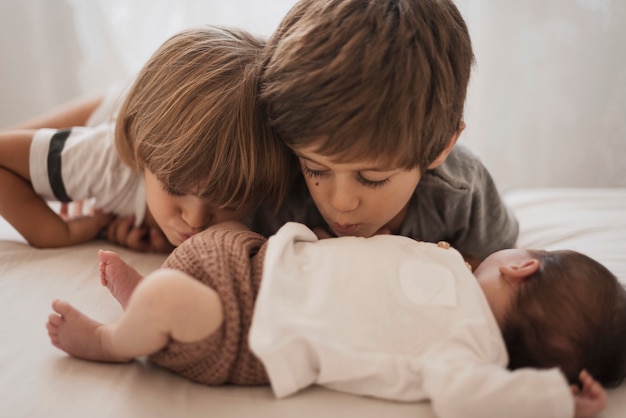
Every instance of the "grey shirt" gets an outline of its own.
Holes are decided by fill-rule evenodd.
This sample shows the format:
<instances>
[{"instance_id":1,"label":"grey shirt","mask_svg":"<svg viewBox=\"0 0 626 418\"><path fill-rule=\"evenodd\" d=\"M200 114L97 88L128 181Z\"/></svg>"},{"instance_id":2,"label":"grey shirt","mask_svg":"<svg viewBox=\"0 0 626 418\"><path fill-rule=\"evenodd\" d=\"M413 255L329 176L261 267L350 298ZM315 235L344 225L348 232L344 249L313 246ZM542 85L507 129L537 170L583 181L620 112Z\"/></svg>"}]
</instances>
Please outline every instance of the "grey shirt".
<instances>
[{"instance_id":1,"label":"grey shirt","mask_svg":"<svg viewBox=\"0 0 626 418\"><path fill-rule=\"evenodd\" d=\"M410 200L406 217L399 234L418 240L431 242L446 241L464 255L481 260L494 251L513 247L518 237L518 223L514 215L504 204L491 176L479 159L465 145L457 144L442 165L424 174ZM246 220L246 224L253 230L267 236L273 235L284 223L291 221L303 223L312 229L321 227L328 230L327 225L317 209L309 193L303 178L299 178L285 202L276 214L266 207L257 208Z\"/></svg>"}]
</instances>

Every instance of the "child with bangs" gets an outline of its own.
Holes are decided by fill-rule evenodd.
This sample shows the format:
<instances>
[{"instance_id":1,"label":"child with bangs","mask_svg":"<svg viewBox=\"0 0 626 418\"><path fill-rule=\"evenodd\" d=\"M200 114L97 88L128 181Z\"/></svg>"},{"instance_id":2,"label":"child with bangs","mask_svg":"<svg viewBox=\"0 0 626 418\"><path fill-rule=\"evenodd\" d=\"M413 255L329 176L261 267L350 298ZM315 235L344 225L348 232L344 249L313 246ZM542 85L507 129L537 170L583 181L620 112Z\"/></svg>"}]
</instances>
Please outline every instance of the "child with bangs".
<instances>
[{"instance_id":1,"label":"child with bangs","mask_svg":"<svg viewBox=\"0 0 626 418\"><path fill-rule=\"evenodd\" d=\"M242 31L207 26L189 29L170 38L150 58L127 91L120 108L118 101L119 91L102 101L93 100L66 113L65 119L45 118L21 125L26 128L36 127L45 121L58 128L61 122L80 122L89 113L88 125L64 129L16 129L0 133L0 212L24 237L29 244L39 248L62 247L92 240L105 230L110 241L143 251L169 251L194 234L218 222L243 219L251 209L262 203L278 205L285 196L294 163L292 154L273 134L257 101L259 57L264 43ZM94 213L90 216L66 219L49 207L47 201L70 202L93 198Z\"/></svg>"},{"instance_id":2,"label":"child with bangs","mask_svg":"<svg viewBox=\"0 0 626 418\"><path fill-rule=\"evenodd\" d=\"M262 209L251 215L246 224L266 236L273 234L286 221L301 222L315 229L320 237L349 235L367 237L383 233L397 234L429 242L449 241L475 266L491 252L513 247L518 235L518 222L503 202L490 173L477 157L457 140L465 128L463 110L474 57L467 27L458 9L451 0L403 0L381 1L341 0L301 0L290 10L268 42L264 52L264 66L261 76L261 101L267 110L273 129L298 157L303 175L290 193L278 216Z\"/></svg>"}]
</instances>

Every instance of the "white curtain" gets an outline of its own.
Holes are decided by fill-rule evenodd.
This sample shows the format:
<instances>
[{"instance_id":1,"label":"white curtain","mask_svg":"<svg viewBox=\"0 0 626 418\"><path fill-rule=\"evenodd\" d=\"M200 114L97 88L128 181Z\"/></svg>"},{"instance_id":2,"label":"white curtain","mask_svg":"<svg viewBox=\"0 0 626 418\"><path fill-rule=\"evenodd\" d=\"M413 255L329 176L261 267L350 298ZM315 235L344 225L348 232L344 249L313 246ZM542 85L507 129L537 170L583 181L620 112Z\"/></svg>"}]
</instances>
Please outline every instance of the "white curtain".
<instances>
[{"instance_id":1,"label":"white curtain","mask_svg":"<svg viewBox=\"0 0 626 418\"><path fill-rule=\"evenodd\" d=\"M482 157L495 176L500 188L528 186L626 186L626 34L626 3L622 0L466 0L471 6L470 20L477 61L471 84L466 116L468 125L465 139Z\"/></svg>"},{"instance_id":2,"label":"white curtain","mask_svg":"<svg viewBox=\"0 0 626 418\"><path fill-rule=\"evenodd\" d=\"M469 25L477 59L472 78L466 110L467 129L461 139L477 152L491 171L501 189L520 187L626 186L626 47L626 1L620 0L456 0ZM136 72L158 45L183 27L205 23L240 27L258 35L270 35L295 0L1 0L0 21L5 32L0 41L0 52L3 58L0 68L0 127L16 122L81 93L91 93Z\"/></svg>"},{"instance_id":3,"label":"white curtain","mask_svg":"<svg viewBox=\"0 0 626 418\"><path fill-rule=\"evenodd\" d=\"M72 9L65 0L0 0L0 127L7 126L44 111L81 94L78 77L78 69L81 61L81 57L73 25Z\"/></svg>"},{"instance_id":4,"label":"white curtain","mask_svg":"<svg viewBox=\"0 0 626 418\"><path fill-rule=\"evenodd\" d=\"M204 24L238 27L260 36L269 36L274 30L281 19L296 0L274 0L270 1L252 0L109 0L67 0L73 7L77 34L83 54L83 60L81 68L81 83L85 91L97 90L122 77L136 73L157 47L171 35L189 26Z\"/></svg>"}]
</instances>

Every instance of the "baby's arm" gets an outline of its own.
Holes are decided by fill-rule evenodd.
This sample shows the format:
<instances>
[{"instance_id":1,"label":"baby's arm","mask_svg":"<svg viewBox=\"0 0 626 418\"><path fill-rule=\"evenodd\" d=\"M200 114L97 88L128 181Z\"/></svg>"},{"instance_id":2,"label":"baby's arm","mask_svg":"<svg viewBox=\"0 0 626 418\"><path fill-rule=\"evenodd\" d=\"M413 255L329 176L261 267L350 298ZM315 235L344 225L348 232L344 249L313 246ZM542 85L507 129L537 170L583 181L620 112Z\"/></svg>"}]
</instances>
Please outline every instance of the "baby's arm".
<instances>
[{"instance_id":1,"label":"baby's arm","mask_svg":"<svg viewBox=\"0 0 626 418\"><path fill-rule=\"evenodd\" d=\"M603 387L596 381L592 377L585 369L580 374L579 379L582 385L582 389L580 389L576 386L572 386L571 388L575 401L575 418L586 418L595 416L605 408L607 400L607 394Z\"/></svg>"},{"instance_id":2,"label":"baby's arm","mask_svg":"<svg viewBox=\"0 0 626 418\"><path fill-rule=\"evenodd\" d=\"M469 358L454 360L448 357L436 360L426 359L423 363L423 383L424 389L430 398L436 415L442 417L466 417L505 416L511 418L536 416L547 417L574 417L575 401L565 377L556 369L543 370L535 369L518 369L514 371L507 370L498 365L480 364Z\"/></svg>"},{"instance_id":3,"label":"baby's arm","mask_svg":"<svg viewBox=\"0 0 626 418\"><path fill-rule=\"evenodd\" d=\"M43 199L35 193L30 181L29 161L30 145L35 131L29 130L19 130L0 133L0 214L26 239L28 243L36 247L57 247L71 245L90 240L95 238L103 227L110 222L111 217L100 213L73 219L67 222L51 209Z\"/></svg>"}]
</instances>

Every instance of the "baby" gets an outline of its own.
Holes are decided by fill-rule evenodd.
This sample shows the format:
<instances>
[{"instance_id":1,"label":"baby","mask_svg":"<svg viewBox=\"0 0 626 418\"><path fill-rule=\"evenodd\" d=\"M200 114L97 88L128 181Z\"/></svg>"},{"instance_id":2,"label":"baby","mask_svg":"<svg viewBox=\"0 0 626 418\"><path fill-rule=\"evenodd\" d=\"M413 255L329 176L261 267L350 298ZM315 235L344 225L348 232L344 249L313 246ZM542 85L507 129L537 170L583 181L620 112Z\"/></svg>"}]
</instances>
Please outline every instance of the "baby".
<instances>
[{"instance_id":1,"label":"baby","mask_svg":"<svg viewBox=\"0 0 626 418\"><path fill-rule=\"evenodd\" d=\"M142 278L112 253L100 253L102 281L126 309L119 322L103 325L90 319L65 302L56 300L47 325L52 344L73 356L96 361L123 362L148 354L153 362L190 379L207 384L271 384L276 397L284 397L313 384L351 393L403 401L430 400L438 417L530 416L592 416L604 408L607 396L601 385L619 385L626 372L626 291L608 269L586 256L572 251L501 250L486 258L472 275L461 255L446 243L432 244L401 236L381 235L370 238L348 237L320 240L303 224L288 223L268 240L236 222L218 224L188 239L168 257L163 268Z\"/></svg>"}]
</instances>

